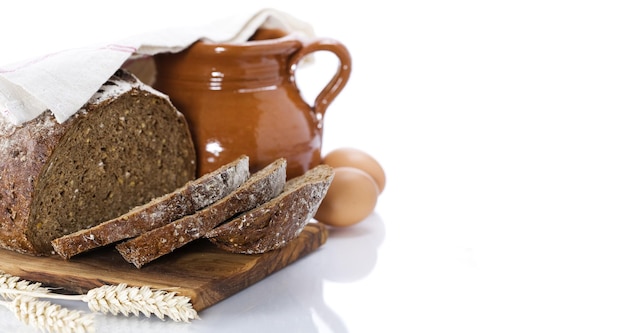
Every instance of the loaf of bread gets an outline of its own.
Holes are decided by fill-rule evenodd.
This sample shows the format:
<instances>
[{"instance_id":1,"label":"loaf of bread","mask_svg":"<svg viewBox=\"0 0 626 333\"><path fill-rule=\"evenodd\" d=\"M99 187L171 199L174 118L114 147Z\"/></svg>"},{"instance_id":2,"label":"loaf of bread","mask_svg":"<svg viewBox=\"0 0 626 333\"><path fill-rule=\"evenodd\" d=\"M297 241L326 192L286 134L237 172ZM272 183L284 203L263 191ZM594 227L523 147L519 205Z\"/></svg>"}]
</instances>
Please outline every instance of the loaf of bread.
<instances>
[{"instance_id":1,"label":"loaf of bread","mask_svg":"<svg viewBox=\"0 0 626 333\"><path fill-rule=\"evenodd\" d=\"M48 255L53 253L52 239L97 225L127 212L132 208L175 190L194 178L196 169L195 152L186 120L174 107L166 96L145 85L129 74L121 70L109 79L82 109L65 122L59 124L49 111L20 126L13 125L0 116L0 240L0 247L34 255Z\"/></svg>"},{"instance_id":2,"label":"loaf of bread","mask_svg":"<svg viewBox=\"0 0 626 333\"><path fill-rule=\"evenodd\" d=\"M187 216L158 228L152 230L130 240L120 243L116 247L125 260L140 268L146 264L166 254L170 253L188 243L202 237L214 227L235 215L254 208L270 200L282 192L286 181L286 160L281 158L275 161L261 170L251 175L249 179L238 188L223 198L192 215Z\"/></svg>"},{"instance_id":3,"label":"loaf of bread","mask_svg":"<svg viewBox=\"0 0 626 333\"><path fill-rule=\"evenodd\" d=\"M130 212L90 228L81 230L68 235L63 236L52 241L53 247L57 254L66 259L78 254L92 249L137 236L143 233L162 226L202 209L229 194L249 178L249 156L241 156L240 158L198 178L189 182L175 191L154 199L143 205L133 208Z\"/></svg>"},{"instance_id":4,"label":"loaf of bread","mask_svg":"<svg viewBox=\"0 0 626 333\"><path fill-rule=\"evenodd\" d=\"M283 192L278 196L258 207L246 212L215 228L210 230L205 236L219 248L234 253L257 254L280 248L298 236L315 214L331 183L334 176L333 170L330 166L321 164L298 177L290 179L286 184Z\"/></svg>"}]
</instances>

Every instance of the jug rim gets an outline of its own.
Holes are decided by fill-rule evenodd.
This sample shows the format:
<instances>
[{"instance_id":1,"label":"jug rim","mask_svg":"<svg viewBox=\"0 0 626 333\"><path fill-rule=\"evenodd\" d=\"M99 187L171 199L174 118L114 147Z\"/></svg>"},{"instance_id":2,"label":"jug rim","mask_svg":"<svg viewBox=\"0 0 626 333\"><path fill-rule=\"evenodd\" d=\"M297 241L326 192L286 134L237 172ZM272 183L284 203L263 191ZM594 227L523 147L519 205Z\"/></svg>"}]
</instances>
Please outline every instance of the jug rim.
<instances>
[{"instance_id":1,"label":"jug rim","mask_svg":"<svg viewBox=\"0 0 626 333\"><path fill-rule=\"evenodd\" d=\"M303 35L296 33L289 33L283 36L275 38L255 40L249 40L242 42L213 42L205 38L198 39L189 46L189 48L194 47L200 47L204 49L213 49L214 53L226 53L230 50L234 50L243 51L247 50L274 49L279 46L289 47L293 45L301 45L303 42Z\"/></svg>"}]
</instances>

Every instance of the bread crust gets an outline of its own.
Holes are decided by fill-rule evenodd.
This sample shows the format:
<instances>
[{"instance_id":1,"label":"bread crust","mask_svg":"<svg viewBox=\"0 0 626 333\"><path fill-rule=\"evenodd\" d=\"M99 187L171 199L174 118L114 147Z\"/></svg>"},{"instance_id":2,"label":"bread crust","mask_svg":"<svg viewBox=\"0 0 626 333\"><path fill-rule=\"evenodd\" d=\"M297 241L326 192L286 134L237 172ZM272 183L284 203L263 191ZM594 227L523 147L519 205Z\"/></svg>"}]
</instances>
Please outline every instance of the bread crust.
<instances>
[{"instance_id":1,"label":"bread crust","mask_svg":"<svg viewBox=\"0 0 626 333\"><path fill-rule=\"evenodd\" d=\"M37 253L26 232L30 215L30 202L32 202L39 175L60 139L75 119L83 115L79 114L62 124L57 123L50 111L45 113L21 127L15 127L0 117L0 188L0 247L24 253Z\"/></svg>"}]
</instances>

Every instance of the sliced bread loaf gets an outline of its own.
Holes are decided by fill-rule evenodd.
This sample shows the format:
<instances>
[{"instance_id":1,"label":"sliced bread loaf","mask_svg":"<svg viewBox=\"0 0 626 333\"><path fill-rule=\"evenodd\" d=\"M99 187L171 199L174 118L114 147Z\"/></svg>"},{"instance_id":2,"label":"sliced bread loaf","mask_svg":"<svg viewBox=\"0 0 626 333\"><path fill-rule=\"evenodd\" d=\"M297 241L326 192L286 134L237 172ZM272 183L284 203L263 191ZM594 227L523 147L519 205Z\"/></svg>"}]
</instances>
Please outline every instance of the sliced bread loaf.
<instances>
[{"instance_id":1,"label":"sliced bread loaf","mask_svg":"<svg viewBox=\"0 0 626 333\"><path fill-rule=\"evenodd\" d=\"M63 123L58 123L49 111L29 122L17 127L0 115L0 226L0 247L33 255L49 255L53 253L52 240L66 234L96 225L127 212L132 208L176 189L195 177L196 165L196 154L186 120L174 107L166 96L139 81L133 76L123 71L119 71L111 77L82 109Z\"/></svg>"},{"instance_id":2,"label":"sliced bread loaf","mask_svg":"<svg viewBox=\"0 0 626 333\"><path fill-rule=\"evenodd\" d=\"M93 227L75 232L53 240L52 244L57 254L66 259L83 252L136 236L176 220L184 216L192 214L222 198L236 189L249 177L249 159L246 155L239 158L227 164L212 172L206 174L195 180L189 182L175 191L154 199L148 203L134 208L127 213Z\"/></svg>"},{"instance_id":3,"label":"sliced bread loaf","mask_svg":"<svg viewBox=\"0 0 626 333\"><path fill-rule=\"evenodd\" d=\"M326 165L319 165L300 176L291 179L286 183L284 191L278 196L258 207L240 215L206 233L205 237L209 238L215 245L224 250L235 253L256 254L280 248L299 235L305 226L315 214L330 185L334 175L333 169Z\"/></svg>"},{"instance_id":4,"label":"sliced bread loaf","mask_svg":"<svg viewBox=\"0 0 626 333\"><path fill-rule=\"evenodd\" d=\"M238 188L223 198L192 215L189 215L165 225L142 234L137 237L118 244L116 248L125 260L140 268L146 264L162 256L170 253L188 243L202 237L214 227L235 215L254 208L273 198L283 191L286 179L286 160L281 158L255 173Z\"/></svg>"}]
</instances>

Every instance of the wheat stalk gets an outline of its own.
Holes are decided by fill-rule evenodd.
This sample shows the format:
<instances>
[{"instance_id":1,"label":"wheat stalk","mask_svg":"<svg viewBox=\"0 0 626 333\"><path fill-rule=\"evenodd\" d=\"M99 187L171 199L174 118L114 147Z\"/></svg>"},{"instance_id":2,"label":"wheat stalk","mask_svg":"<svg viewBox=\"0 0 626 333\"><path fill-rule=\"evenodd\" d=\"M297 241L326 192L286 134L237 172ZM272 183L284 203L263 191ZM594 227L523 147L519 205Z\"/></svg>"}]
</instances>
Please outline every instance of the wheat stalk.
<instances>
[{"instance_id":1,"label":"wheat stalk","mask_svg":"<svg viewBox=\"0 0 626 333\"><path fill-rule=\"evenodd\" d=\"M180 296L175 293L161 290L153 290L147 286L139 287L129 287L125 284L107 285L92 289L85 295L65 295L46 292L42 293L36 291L4 289L0 286L0 293L29 296L31 297L63 300L80 301L86 302L91 311L105 313L110 313L114 315L121 314L128 316L132 314L138 317L140 313L148 317L153 314L162 320L168 317L177 322L183 321L188 322L192 319L198 319L197 312L193 308L189 298L185 296Z\"/></svg>"},{"instance_id":2,"label":"wheat stalk","mask_svg":"<svg viewBox=\"0 0 626 333\"><path fill-rule=\"evenodd\" d=\"M40 301L29 296L17 295L10 301L0 301L0 305L4 306L14 313L19 320L26 324L51 333L88 333L95 332L92 315L83 316L81 312L73 310L69 310L58 305L45 301Z\"/></svg>"},{"instance_id":3,"label":"wheat stalk","mask_svg":"<svg viewBox=\"0 0 626 333\"><path fill-rule=\"evenodd\" d=\"M154 290L147 286L139 287L129 287L125 284L113 285L107 285L92 289L85 295L66 295L51 293L49 289L41 287L41 284L27 281L0 271L0 295L6 300L15 299L18 295L34 298L43 298L86 302L90 310L94 312L110 313L114 315L121 314L128 316L132 314L138 317L140 313L148 317L153 314L162 320L168 317L177 322L181 321L188 322L199 317L193 308L189 297L178 295L174 292L169 292L162 290ZM5 306L10 302L4 302Z\"/></svg>"}]
</instances>

